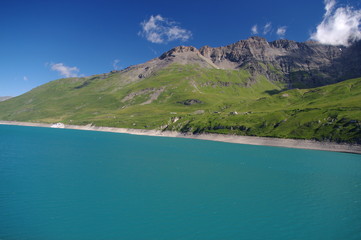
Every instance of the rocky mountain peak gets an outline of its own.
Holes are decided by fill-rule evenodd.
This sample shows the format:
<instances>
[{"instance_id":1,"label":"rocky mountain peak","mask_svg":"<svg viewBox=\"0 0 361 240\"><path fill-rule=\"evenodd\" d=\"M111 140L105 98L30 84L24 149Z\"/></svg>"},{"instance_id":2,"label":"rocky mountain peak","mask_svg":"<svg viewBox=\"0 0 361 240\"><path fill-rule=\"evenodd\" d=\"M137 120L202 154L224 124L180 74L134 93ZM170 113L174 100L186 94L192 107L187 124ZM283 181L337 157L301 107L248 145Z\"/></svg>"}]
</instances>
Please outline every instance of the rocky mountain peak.
<instances>
[{"instance_id":1,"label":"rocky mountain peak","mask_svg":"<svg viewBox=\"0 0 361 240\"><path fill-rule=\"evenodd\" d=\"M139 76L148 76L153 72L165 67L172 63L197 65L207 68L230 69L243 69L248 71L254 80L257 75L262 75L272 81L280 81L286 83L290 88L299 87L314 87L332 83L355 77L361 76L361 53L360 49L361 41L346 48L338 46L324 45L314 41L300 42L285 39L281 39L269 42L265 38L254 36L245 40L241 40L235 43L221 47L202 46L199 50L192 46L178 46L164 53L159 57L147 63L139 69L144 69L139 72Z\"/></svg>"},{"instance_id":2,"label":"rocky mountain peak","mask_svg":"<svg viewBox=\"0 0 361 240\"><path fill-rule=\"evenodd\" d=\"M239 47L248 49L261 48L265 48L269 47L269 44L266 39L261 37L255 36L254 36L244 40L242 40L230 45L231 46L235 47L235 48Z\"/></svg>"},{"instance_id":3,"label":"rocky mountain peak","mask_svg":"<svg viewBox=\"0 0 361 240\"><path fill-rule=\"evenodd\" d=\"M291 40L283 39L280 39L276 40L270 43L270 45L276 48L280 48L290 50L290 49L294 49L298 48L298 46L297 42Z\"/></svg>"},{"instance_id":4,"label":"rocky mountain peak","mask_svg":"<svg viewBox=\"0 0 361 240\"><path fill-rule=\"evenodd\" d=\"M178 46L162 54L162 55L158 58L163 59L167 57L176 57L174 56L180 53L189 53L187 52L199 53L198 49L192 46Z\"/></svg>"},{"instance_id":5,"label":"rocky mountain peak","mask_svg":"<svg viewBox=\"0 0 361 240\"><path fill-rule=\"evenodd\" d=\"M312 41L303 42L281 39L270 42L263 38L259 37L251 37L226 46L213 48L208 46L200 48L199 51L204 57L209 59L218 67L224 69L245 69L250 71L254 75L263 75L273 81L280 81L289 83L289 87L314 87L340 81L351 78L361 76L361 53L360 49L361 41L355 43L348 47L325 45Z\"/></svg>"},{"instance_id":6,"label":"rocky mountain peak","mask_svg":"<svg viewBox=\"0 0 361 240\"><path fill-rule=\"evenodd\" d=\"M255 43L264 44L268 44L268 42L265 38L257 36L253 36L251 37L247 38L249 39L238 41L241 42Z\"/></svg>"}]
</instances>

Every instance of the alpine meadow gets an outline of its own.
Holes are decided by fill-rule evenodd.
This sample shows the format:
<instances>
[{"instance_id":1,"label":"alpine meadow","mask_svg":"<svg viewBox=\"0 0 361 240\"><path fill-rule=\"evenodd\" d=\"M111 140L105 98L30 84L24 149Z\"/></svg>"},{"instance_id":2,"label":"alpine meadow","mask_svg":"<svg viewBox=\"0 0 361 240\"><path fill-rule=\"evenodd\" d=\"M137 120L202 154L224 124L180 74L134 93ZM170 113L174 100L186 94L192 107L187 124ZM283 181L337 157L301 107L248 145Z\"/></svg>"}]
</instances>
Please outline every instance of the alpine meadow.
<instances>
[{"instance_id":1,"label":"alpine meadow","mask_svg":"<svg viewBox=\"0 0 361 240\"><path fill-rule=\"evenodd\" d=\"M340 47L320 44L312 41L302 43L286 40L280 40L269 42L259 37L252 37L228 46L219 48L203 47L199 50L193 47L177 47L146 63L129 67L123 70L91 76L60 79L40 86L27 93L0 103L0 120L50 123L61 122L65 124L102 126L128 128L167 130L193 134L212 133L299 139L353 143L361 143L361 78L361 54L360 41L348 47Z\"/></svg>"}]
</instances>

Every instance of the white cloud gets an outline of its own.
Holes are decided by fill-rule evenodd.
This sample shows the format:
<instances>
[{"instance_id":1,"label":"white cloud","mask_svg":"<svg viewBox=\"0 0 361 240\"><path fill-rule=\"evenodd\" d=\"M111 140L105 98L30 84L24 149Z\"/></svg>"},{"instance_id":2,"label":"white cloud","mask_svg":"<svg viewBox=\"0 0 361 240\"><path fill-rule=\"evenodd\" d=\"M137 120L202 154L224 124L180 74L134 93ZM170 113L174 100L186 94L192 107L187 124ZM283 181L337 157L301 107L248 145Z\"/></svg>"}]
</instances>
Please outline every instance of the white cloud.
<instances>
[{"instance_id":1,"label":"white cloud","mask_svg":"<svg viewBox=\"0 0 361 240\"><path fill-rule=\"evenodd\" d=\"M121 68L120 64L119 66L120 60L119 59L115 59L112 64L114 70L120 70Z\"/></svg>"},{"instance_id":2,"label":"white cloud","mask_svg":"<svg viewBox=\"0 0 361 240\"><path fill-rule=\"evenodd\" d=\"M23 76L23 80L26 81L28 81L28 77L27 76Z\"/></svg>"},{"instance_id":3,"label":"white cloud","mask_svg":"<svg viewBox=\"0 0 361 240\"><path fill-rule=\"evenodd\" d=\"M153 43L165 43L176 40L185 41L189 40L192 36L191 31L182 28L175 22L173 22L165 18L160 15L151 16L149 20L141 22L142 30L137 34L144 37L149 41Z\"/></svg>"},{"instance_id":4,"label":"white cloud","mask_svg":"<svg viewBox=\"0 0 361 240\"><path fill-rule=\"evenodd\" d=\"M61 76L68 77L78 77L79 69L76 67L72 67L66 66L62 63L55 63L57 64L52 63L50 64L51 70L57 71Z\"/></svg>"},{"instance_id":5,"label":"white cloud","mask_svg":"<svg viewBox=\"0 0 361 240\"><path fill-rule=\"evenodd\" d=\"M331 15L332 11L333 10L335 5L336 5L336 1L334 0L324 0L326 13L325 12L325 16L327 16Z\"/></svg>"},{"instance_id":6,"label":"white cloud","mask_svg":"<svg viewBox=\"0 0 361 240\"><path fill-rule=\"evenodd\" d=\"M287 28L286 26L281 26L283 27L279 27L277 30L276 34L280 37L282 37L286 34Z\"/></svg>"},{"instance_id":7,"label":"white cloud","mask_svg":"<svg viewBox=\"0 0 361 240\"><path fill-rule=\"evenodd\" d=\"M271 22L267 22L269 23L266 23L263 29L263 34L265 35L269 33L271 31L272 27L272 23Z\"/></svg>"},{"instance_id":8,"label":"white cloud","mask_svg":"<svg viewBox=\"0 0 361 240\"><path fill-rule=\"evenodd\" d=\"M340 45L348 46L353 42L361 39L361 33L360 29L361 19L361 10L354 10L351 6L341 7L336 8L336 0L324 0L326 13L324 14L322 22L318 25L315 32L311 34L311 39L318 41L323 44Z\"/></svg>"},{"instance_id":9,"label":"white cloud","mask_svg":"<svg viewBox=\"0 0 361 240\"><path fill-rule=\"evenodd\" d=\"M252 34L255 34L253 35L258 34L258 28L257 24L253 26L252 26L251 30Z\"/></svg>"}]
</instances>

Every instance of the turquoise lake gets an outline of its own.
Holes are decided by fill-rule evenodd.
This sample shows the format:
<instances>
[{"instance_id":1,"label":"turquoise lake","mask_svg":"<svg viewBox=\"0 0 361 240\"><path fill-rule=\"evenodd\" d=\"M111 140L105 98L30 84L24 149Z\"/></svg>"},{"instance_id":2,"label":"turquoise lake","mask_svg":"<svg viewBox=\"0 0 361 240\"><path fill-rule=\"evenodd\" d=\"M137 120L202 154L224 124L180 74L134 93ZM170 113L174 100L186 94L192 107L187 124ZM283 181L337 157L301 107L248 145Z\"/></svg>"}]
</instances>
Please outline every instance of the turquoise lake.
<instances>
[{"instance_id":1,"label":"turquoise lake","mask_svg":"<svg viewBox=\"0 0 361 240\"><path fill-rule=\"evenodd\" d=\"M108 240L112 239L129 240L159 240L188 239L211 240L242 239L314 239L361 240L361 155L319 151L233 144L208 141L73 130L0 125L0 240L7 240L73 240Z\"/></svg>"}]
</instances>

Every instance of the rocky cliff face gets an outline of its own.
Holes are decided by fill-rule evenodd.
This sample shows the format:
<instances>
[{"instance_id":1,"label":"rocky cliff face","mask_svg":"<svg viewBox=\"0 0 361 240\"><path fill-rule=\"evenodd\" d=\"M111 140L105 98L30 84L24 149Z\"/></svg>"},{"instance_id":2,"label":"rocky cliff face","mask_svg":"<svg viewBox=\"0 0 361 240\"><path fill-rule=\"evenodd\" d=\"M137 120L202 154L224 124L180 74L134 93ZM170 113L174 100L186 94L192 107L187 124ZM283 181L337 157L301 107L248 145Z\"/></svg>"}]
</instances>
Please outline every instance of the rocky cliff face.
<instances>
[{"instance_id":1,"label":"rocky cliff face","mask_svg":"<svg viewBox=\"0 0 361 240\"><path fill-rule=\"evenodd\" d=\"M262 74L273 81L280 81L289 83L289 87L312 87L324 85L347 79L361 76L361 46L360 42L356 43L350 47L324 45L311 41L301 43L284 39L271 42L267 42L264 38L256 37L252 37L224 47L213 48L206 46L199 49L200 53L207 58L211 59L214 64L223 69L247 69L253 74Z\"/></svg>"},{"instance_id":2,"label":"rocky cliff face","mask_svg":"<svg viewBox=\"0 0 361 240\"><path fill-rule=\"evenodd\" d=\"M164 53L158 58L153 59L143 64L136 65L123 70L125 76L132 82L149 76L172 63L183 64L194 64L204 68L231 69L244 69L250 72L251 76L263 75L272 81L286 83L287 88L307 88L326 85L344 80L361 76L361 41L356 43L349 47L324 45L313 41L309 41L302 43L284 39L268 42L264 38L258 37L252 37L246 40L243 40L227 46L214 48L207 46L198 49L194 47L179 46Z\"/></svg>"}]
</instances>

